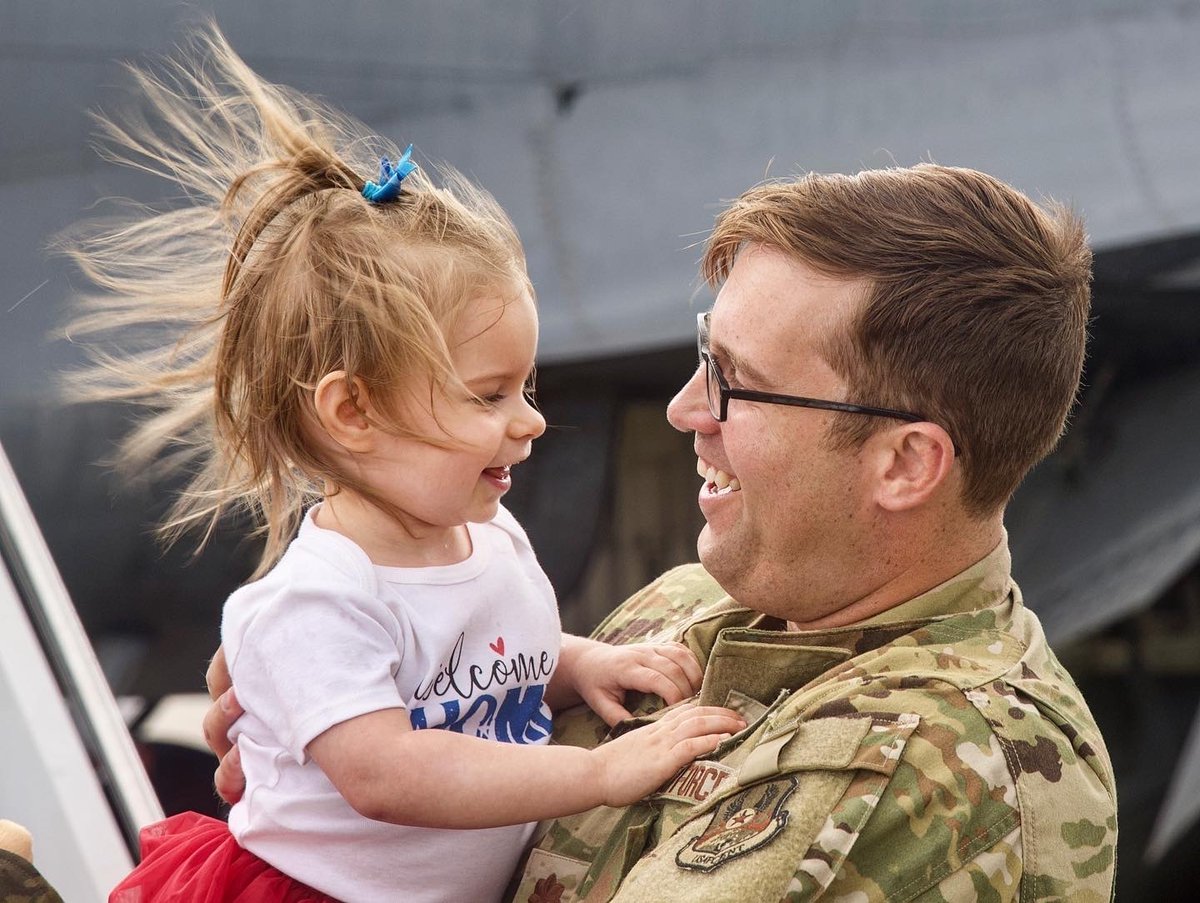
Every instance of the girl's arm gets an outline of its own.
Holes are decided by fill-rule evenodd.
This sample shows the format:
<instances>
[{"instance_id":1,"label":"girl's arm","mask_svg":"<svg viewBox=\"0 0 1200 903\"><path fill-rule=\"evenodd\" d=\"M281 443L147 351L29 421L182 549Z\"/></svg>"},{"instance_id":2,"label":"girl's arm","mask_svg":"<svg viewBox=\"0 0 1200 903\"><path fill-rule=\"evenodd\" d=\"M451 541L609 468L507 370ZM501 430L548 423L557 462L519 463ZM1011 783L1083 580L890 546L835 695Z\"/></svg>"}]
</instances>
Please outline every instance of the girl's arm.
<instances>
[{"instance_id":1,"label":"girl's arm","mask_svg":"<svg viewBox=\"0 0 1200 903\"><path fill-rule=\"evenodd\" d=\"M657 694L669 706L695 695L700 689L703 672L693 653L681 643L611 645L571 635L564 635L558 665L546 693L546 701L554 712L584 701L611 726L632 716L623 706L625 690L633 690Z\"/></svg>"},{"instance_id":2,"label":"girl's arm","mask_svg":"<svg viewBox=\"0 0 1200 903\"><path fill-rule=\"evenodd\" d=\"M308 745L307 751L351 806L365 817L397 824L443 828L481 828L537 821L585 811L600 805L625 806L654 791L688 762L714 749L722 739L746 726L742 718L727 708L685 706L667 713L663 718L591 750L565 746L534 746L494 742L439 729L412 730L406 709L387 709L356 717L326 730Z\"/></svg>"}]
</instances>

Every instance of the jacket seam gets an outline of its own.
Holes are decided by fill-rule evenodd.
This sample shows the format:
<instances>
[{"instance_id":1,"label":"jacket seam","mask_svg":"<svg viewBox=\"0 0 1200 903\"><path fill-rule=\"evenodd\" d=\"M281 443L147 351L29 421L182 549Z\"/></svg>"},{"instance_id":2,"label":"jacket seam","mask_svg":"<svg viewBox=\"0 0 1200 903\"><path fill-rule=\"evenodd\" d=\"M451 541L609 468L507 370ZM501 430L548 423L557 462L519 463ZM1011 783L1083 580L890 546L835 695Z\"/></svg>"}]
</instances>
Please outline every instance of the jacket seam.
<instances>
[{"instance_id":1,"label":"jacket seam","mask_svg":"<svg viewBox=\"0 0 1200 903\"><path fill-rule=\"evenodd\" d=\"M1006 815L993 824L965 839L954 849L962 863L957 868L951 867L948 861L945 867L933 871L927 880L923 877L915 879L897 889L897 893L902 895L901 900L911 900L935 887L977 859L980 854L992 848L1001 840L1021 825L1021 816L1018 810Z\"/></svg>"}]
</instances>

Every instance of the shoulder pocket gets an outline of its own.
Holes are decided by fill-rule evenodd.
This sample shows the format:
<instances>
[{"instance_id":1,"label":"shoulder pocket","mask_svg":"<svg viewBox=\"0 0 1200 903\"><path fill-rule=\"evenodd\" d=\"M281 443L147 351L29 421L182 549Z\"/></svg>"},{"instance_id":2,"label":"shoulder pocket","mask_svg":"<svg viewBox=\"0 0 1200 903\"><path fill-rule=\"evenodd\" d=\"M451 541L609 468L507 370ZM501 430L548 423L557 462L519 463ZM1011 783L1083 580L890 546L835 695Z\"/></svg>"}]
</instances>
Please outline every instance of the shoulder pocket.
<instances>
[{"instance_id":1,"label":"shoulder pocket","mask_svg":"<svg viewBox=\"0 0 1200 903\"><path fill-rule=\"evenodd\" d=\"M690 818L632 867L613 899L625 903L660 900L663 886L672 887L672 899L714 901L775 900L796 889L798 875L817 892L827 886L845 859L875 807L919 721L917 715L892 716L848 715L780 725L767 730L736 768L737 775L692 811Z\"/></svg>"}]
</instances>

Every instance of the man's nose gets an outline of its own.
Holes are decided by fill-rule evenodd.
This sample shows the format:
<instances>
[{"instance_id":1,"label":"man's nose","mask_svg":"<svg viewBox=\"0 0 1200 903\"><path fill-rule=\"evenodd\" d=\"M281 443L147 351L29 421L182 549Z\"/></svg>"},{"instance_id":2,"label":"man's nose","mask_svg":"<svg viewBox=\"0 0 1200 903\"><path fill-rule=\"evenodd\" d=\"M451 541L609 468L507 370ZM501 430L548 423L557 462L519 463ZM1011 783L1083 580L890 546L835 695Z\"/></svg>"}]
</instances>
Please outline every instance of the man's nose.
<instances>
[{"instance_id":1,"label":"man's nose","mask_svg":"<svg viewBox=\"0 0 1200 903\"><path fill-rule=\"evenodd\" d=\"M688 432L712 432L716 425L716 421L710 414L706 393L703 362L677 393L670 402L667 409L667 420L678 430Z\"/></svg>"}]
</instances>

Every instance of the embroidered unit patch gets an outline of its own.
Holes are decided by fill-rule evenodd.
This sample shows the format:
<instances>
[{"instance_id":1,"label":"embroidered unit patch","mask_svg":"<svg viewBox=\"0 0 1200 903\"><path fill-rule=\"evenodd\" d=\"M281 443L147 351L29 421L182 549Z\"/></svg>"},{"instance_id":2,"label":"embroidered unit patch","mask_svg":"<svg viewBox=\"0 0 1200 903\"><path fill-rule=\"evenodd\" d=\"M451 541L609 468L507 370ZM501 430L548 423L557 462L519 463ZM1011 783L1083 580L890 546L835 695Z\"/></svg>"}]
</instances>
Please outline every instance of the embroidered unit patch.
<instances>
[{"instance_id":1,"label":"embroidered unit patch","mask_svg":"<svg viewBox=\"0 0 1200 903\"><path fill-rule=\"evenodd\" d=\"M727 862L765 846L781 832L788 820L788 813L782 809L783 804L796 788L797 782L794 777L785 776L753 786L721 803L703 832L679 851L676 856L676 862L680 867L707 872L715 869Z\"/></svg>"}]
</instances>

